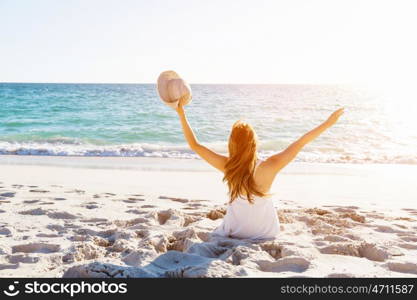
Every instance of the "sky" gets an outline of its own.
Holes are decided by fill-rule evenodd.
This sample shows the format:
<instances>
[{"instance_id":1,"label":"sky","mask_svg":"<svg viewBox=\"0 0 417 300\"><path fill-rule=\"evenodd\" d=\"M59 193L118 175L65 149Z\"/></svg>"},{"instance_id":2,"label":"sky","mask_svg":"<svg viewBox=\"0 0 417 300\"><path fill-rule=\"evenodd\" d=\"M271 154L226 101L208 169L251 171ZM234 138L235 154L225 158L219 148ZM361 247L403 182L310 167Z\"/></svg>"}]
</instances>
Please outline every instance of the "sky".
<instances>
[{"instance_id":1,"label":"sky","mask_svg":"<svg viewBox=\"0 0 417 300\"><path fill-rule=\"evenodd\" d=\"M415 30L417 25L415 1L399 0L286 0L213 0L209 1L181 0L69 0L65 1L47 0L0 0L0 82L154 83L160 72L172 68L191 83L334 83L402 82L415 80L417 67Z\"/></svg>"}]
</instances>

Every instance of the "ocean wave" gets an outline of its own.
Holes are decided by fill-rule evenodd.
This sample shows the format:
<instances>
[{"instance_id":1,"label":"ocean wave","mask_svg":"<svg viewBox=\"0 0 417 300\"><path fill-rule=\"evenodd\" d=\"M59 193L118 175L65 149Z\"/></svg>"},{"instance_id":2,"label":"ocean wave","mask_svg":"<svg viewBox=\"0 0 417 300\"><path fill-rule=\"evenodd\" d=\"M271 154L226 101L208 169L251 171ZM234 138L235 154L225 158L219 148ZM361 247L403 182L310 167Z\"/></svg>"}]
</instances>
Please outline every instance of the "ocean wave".
<instances>
[{"instance_id":1,"label":"ocean wave","mask_svg":"<svg viewBox=\"0 0 417 300\"><path fill-rule=\"evenodd\" d=\"M37 143L0 142L0 154L5 155L33 155L56 156L100 156L131 157L156 157L179 158L194 158L197 156L192 151L183 146L169 145L147 144L110 145L98 145L84 144L63 142L60 140L55 142Z\"/></svg>"},{"instance_id":2,"label":"ocean wave","mask_svg":"<svg viewBox=\"0 0 417 300\"><path fill-rule=\"evenodd\" d=\"M185 145L166 145L142 143L121 145L98 145L71 143L55 140L54 143L34 143L0 142L0 155L20 155L55 156L79 156L102 157L149 157L170 158L193 159L200 159L196 154ZM331 152L323 151L319 148L312 151L305 151L300 153L296 160L298 162L321 163L351 163L358 164L371 163L394 164L417 164L417 156L414 154L388 155L383 153L367 154L360 153L356 154L352 154L340 153L336 151ZM207 145L212 149L220 153L226 154L227 148L225 143L214 143ZM267 149L260 148L259 155L263 160L277 152Z\"/></svg>"}]
</instances>

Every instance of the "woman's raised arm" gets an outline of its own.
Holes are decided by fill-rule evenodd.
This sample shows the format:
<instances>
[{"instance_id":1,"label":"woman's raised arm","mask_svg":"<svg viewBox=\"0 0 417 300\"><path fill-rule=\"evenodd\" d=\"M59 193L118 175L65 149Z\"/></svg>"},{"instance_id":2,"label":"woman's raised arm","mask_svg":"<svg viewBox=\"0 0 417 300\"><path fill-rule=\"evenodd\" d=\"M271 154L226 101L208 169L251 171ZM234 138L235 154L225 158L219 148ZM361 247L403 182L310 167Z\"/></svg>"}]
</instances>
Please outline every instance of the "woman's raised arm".
<instances>
[{"instance_id":1,"label":"woman's raised arm","mask_svg":"<svg viewBox=\"0 0 417 300\"><path fill-rule=\"evenodd\" d=\"M200 144L195 136L193 131L188 122L183 106L180 102L176 110L179 116L184 135L185 138L190 148L211 165L221 171L224 172L225 165L227 161L227 157L219 154Z\"/></svg>"},{"instance_id":2,"label":"woman's raised arm","mask_svg":"<svg viewBox=\"0 0 417 300\"><path fill-rule=\"evenodd\" d=\"M318 137L322 133L327 129L336 123L340 116L343 114L344 110L345 109L341 108L332 113L328 119L320 125L315 128L304 135L288 147L283 151L270 157L265 161L265 165L267 165L272 172L277 173L296 157L297 155L304 146Z\"/></svg>"}]
</instances>

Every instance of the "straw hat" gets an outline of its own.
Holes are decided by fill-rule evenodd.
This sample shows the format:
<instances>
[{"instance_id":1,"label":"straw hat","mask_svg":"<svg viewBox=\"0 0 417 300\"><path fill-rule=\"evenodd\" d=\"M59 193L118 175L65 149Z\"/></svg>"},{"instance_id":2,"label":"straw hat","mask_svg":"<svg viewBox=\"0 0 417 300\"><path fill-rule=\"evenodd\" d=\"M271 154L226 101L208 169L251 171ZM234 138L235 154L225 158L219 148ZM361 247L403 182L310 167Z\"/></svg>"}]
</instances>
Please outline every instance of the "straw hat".
<instances>
[{"instance_id":1,"label":"straw hat","mask_svg":"<svg viewBox=\"0 0 417 300\"><path fill-rule=\"evenodd\" d=\"M164 71L159 75L157 83L157 87L159 95L165 104L175 109L178 105L179 99L183 98L182 103L184 105L188 104L192 98L191 88L176 72L172 71Z\"/></svg>"}]
</instances>

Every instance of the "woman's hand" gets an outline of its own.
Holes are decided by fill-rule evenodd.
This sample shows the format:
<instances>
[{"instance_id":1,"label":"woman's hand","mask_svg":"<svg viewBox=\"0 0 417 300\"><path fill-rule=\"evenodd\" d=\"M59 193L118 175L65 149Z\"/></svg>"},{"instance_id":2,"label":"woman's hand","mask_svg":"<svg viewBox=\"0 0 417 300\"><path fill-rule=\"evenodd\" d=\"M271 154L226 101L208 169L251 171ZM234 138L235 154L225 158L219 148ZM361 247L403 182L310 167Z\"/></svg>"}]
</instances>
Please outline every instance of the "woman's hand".
<instances>
[{"instance_id":1,"label":"woman's hand","mask_svg":"<svg viewBox=\"0 0 417 300\"><path fill-rule=\"evenodd\" d=\"M181 101L179 101L177 107L175 109L177 112L179 114L184 112L184 109L182 104Z\"/></svg>"},{"instance_id":2,"label":"woman's hand","mask_svg":"<svg viewBox=\"0 0 417 300\"><path fill-rule=\"evenodd\" d=\"M329 127L333 125L337 122L339 118L344 112L344 108L340 108L331 114L329 118L325 122Z\"/></svg>"}]
</instances>

